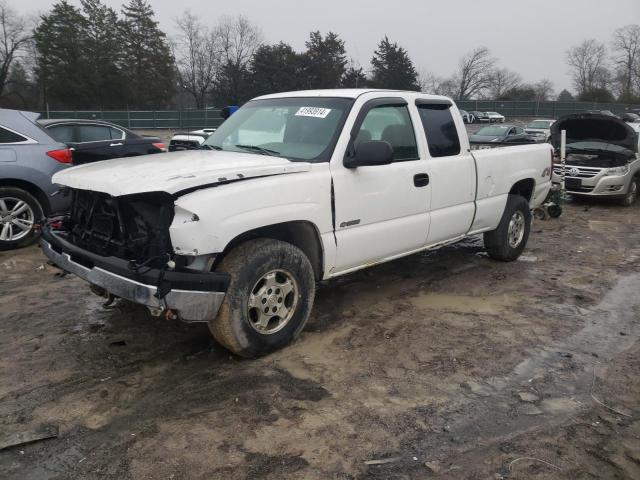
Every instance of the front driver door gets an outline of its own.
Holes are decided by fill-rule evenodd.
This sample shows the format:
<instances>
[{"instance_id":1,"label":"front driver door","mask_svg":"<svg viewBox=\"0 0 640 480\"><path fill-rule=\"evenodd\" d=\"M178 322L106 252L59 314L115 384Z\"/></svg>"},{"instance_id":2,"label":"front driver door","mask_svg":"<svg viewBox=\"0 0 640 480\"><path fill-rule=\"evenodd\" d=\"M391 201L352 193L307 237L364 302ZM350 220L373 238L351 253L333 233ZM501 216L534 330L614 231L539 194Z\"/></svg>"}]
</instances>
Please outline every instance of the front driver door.
<instances>
[{"instance_id":1,"label":"front driver door","mask_svg":"<svg viewBox=\"0 0 640 480\"><path fill-rule=\"evenodd\" d=\"M393 164L346 168L341 160L331 164L335 199L335 232L337 244L337 254L333 273L349 270L418 249L424 245L428 234L430 191L427 162L420 158L414 125L419 120L415 111L411 111L405 100L401 98L385 98L368 101L361 109L351 132L351 139L348 149L357 148L359 143L370 140L382 140L390 143L394 153Z\"/></svg>"}]
</instances>

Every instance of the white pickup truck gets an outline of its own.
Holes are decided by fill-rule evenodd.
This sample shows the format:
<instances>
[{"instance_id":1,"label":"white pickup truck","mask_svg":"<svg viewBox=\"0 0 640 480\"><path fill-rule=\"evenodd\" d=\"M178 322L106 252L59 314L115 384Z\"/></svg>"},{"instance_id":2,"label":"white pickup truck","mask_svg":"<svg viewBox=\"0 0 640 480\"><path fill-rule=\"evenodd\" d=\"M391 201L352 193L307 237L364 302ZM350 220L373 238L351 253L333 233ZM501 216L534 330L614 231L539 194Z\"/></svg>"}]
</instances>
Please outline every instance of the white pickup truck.
<instances>
[{"instance_id":1,"label":"white pickup truck","mask_svg":"<svg viewBox=\"0 0 640 480\"><path fill-rule=\"evenodd\" d=\"M199 150L114 160L79 166L56 174L54 182L66 186L73 198L71 211L62 222L51 222L42 229L41 245L44 252L57 266L90 282L93 291L110 299L121 297L147 306L153 314L190 322L207 321L215 338L226 348L244 357L263 355L287 344L300 333L311 312L317 282L483 232L488 255L500 261L514 261L525 247L530 231L531 209L542 204L550 187L553 148L545 143L471 152L463 121L454 103L446 97L391 90L319 90L267 95L248 102L211 135Z\"/></svg>"}]
</instances>

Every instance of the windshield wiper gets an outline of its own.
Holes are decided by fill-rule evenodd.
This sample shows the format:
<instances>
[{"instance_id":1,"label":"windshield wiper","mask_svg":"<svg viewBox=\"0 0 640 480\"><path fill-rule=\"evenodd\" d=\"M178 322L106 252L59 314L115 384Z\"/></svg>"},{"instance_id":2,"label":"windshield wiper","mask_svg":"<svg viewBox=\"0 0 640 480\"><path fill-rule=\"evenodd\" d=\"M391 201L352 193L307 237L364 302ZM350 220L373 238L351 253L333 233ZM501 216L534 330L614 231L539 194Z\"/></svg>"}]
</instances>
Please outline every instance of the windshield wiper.
<instances>
[{"instance_id":1,"label":"windshield wiper","mask_svg":"<svg viewBox=\"0 0 640 480\"><path fill-rule=\"evenodd\" d=\"M221 147L214 145L203 144L196 148L198 149L209 150L214 150L218 151L222 150L222 147Z\"/></svg>"},{"instance_id":2,"label":"windshield wiper","mask_svg":"<svg viewBox=\"0 0 640 480\"><path fill-rule=\"evenodd\" d=\"M253 151L260 153L264 155L273 156L281 156L280 152L258 146L252 145L244 145L238 144L234 147L248 150Z\"/></svg>"}]
</instances>

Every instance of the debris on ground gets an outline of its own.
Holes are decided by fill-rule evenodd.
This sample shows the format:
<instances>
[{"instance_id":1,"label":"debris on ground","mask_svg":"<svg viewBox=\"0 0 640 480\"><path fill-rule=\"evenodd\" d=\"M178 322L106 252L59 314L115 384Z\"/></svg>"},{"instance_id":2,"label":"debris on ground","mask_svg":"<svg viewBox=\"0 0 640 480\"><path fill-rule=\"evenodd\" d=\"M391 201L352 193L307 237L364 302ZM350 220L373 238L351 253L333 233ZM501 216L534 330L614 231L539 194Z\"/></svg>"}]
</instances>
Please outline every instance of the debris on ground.
<instances>
[{"instance_id":1,"label":"debris on ground","mask_svg":"<svg viewBox=\"0 0 640 480\"><path fill-rule=\"evenodd\" d=\"M57 437L59 433L58 427L53 425L41 425L35 429L21 432L6 434L0 434L0 451L11 448L32 443L39 441Z\"/></svg>"},{"instance_id":2,"label":"debris on ground","mask_svg":"<svg viewBox=\"0 0 640 480\"><path fill-rule=\"evenodd\" d=\"M539 400L538 396L530 392L518 392L518 396L520 400L524 402L533 403Z\"/></svg>"},{"instance_id":3,"label":"debris on ground","mask_svg":"<svg viewBox=\"0 0 640 480\"><path fill-rule=\"evenodd\" d=\"M381 459L376 459L365 461L365 465L379 465L398 462L398 461L402 460L402 457L391 457L387 458Z\"/></svg>"}]
</instances>

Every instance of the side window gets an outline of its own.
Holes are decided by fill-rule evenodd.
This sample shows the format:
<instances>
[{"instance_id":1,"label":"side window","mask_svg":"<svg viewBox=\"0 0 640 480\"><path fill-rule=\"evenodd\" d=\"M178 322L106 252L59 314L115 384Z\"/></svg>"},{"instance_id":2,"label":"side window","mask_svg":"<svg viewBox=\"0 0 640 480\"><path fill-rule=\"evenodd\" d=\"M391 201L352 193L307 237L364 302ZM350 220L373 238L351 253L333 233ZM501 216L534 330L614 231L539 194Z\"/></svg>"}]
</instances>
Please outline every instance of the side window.
<instances>
[{"instance_id":1,"label":"side window","mask_svg":"<svg viewBox=\"0 0 640 480\"><path fill-rule=\"evenodd\" d=\"M394 161L415 160L419 158L413 126L408 111L407 106L383 105L384 106L374 107L367 113L356 137L356 144L364 141L377 140L387 141L392 147L394 154Z\"/></svg>"},{"instance_id":2,"label":"side window","mask_svg":"<svg viewBox=\"0 0 640 480\"><path fill-rule=\"evenodd\" d=\"M433 157L438 157L458 155L461 149L457 130L450 111L450 105L436 104L426 104L422 105L417 105L426 136L430 154Z\"/></svg>"},{"instance_id":3,"label":"side window","mask_svg":"<svg viewBox=\"0 0 640 480\"><path fill-rule=\"evenodd\" d=\"M15 143L23 142L27 140L27 138L1 127L0 128L0 144L4 144Z\"/></svg>"},{"instance_id":4,"label":"side window","mask_svg":"<svg viewBox=\"0 0 640 480\"><path fill-rule=\"evenodd\" d=\"M115 128L109 127L110 132L111 136L110 138L113 139L121 140L125 138L124 132L120 130Z\"/></svg>"},{"instance_id":5,"label":"side window","mask_svg":"<svg viewBox=\"0 0 640 480\"><path fill-rule=\"evenodd\" d=\"M111 140L111 135L109 126L93 125L78 125L78 142L85 142L100 141Z\"/></svg>"},{"instance_id":6,"label":"side window","mask_svg":"<svg viewBox=\"0 0 640 480\"><path fill-rule=\"evenodd\" d=\"M54 139L59 141L65 143L73 142L73 138L74 126L70 125L58 125L48 128L47 130Z\"/></svg>"},{"instance_id":7,"label":"side window","mask_svg":"<svg viewBox=\"0 0 640 480\"><path fill-rule=\"evenodd\" d=\"M520 127L516 127L516 134L518 134L519 135L524 133L524 129Z\"/></svg>"}]
</instances>

